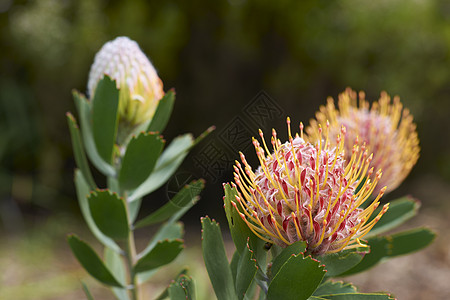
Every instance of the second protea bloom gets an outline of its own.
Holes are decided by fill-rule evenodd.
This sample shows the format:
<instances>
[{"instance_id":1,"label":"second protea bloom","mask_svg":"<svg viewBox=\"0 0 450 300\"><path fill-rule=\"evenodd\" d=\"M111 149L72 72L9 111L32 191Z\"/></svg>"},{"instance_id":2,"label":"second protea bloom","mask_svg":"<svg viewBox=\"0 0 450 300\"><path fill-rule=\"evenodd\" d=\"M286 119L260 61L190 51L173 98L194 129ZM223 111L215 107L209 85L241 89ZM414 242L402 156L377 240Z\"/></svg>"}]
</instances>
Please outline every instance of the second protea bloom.
<instances>
[{"instance_id":1,"label":"second protea bloom","mask_svg":"<svg viewBox=\"0 0 450 300\"><path fill-rule=\"evenodd\" d=\"M242 164L236 161L235 170L235 182L238 187L237 205L241 206L240 215L254 233L263 240L284 247L300 240L307 242L307 251L315 256L363 246L360 239L371 230L388 208L386 204L375 218L369 219L379 204L379 199L383 195L385 188L381 190L375 200L364 209L360 208L369 198L381 176L381 172L377 172L373 182L370 178L373 171L369 166L372 158L363 145L354 144L350 160L346 162L344 154L345 127L336 138L336 147L330 145L327 135L315 145L305 141L303 137L303 125L300 125L301 135L291 136L289 118L289 141L281 143L274 130L271 141L274 152L270 152L260 131L263 147L256 139L252 140L261 165L254 172L241 153Z\"/></svg>"},{"instance_id":2,"label":"second protea bloom","mask_svg":"<svg viewBox=\"0 0 450 300\"><path fill-rule=\"evenodd\" d=\"M120 89L119 100L119 117L121 121L127 122L132 126L143 123L150 120L153 116L159 101L164 96L163 85L154 67L135 41L131 40L127 37L117 37L115 40L107 42L96 55L90 71L88 85L88 93L91 100L94 95L97 84L102 79L105 74L115 80L118 88Z\"/></svg>"},{"instance_id":3,"label":"second protea bloom","mask_svg":"<svg viewBox=\"0 0 450 300\"><path fill-rule=\"evenodd\" d=\"M341 126L345 126L347 130L346 139L346 160L351 157L351 144L358 139L366 144L369 151L373 153L372 167L383 170L383 176L380 182L380 186L388 185L387 192L392 191L401 184L418 160L420 149L416 126L413 122L413 118L407 109L403 109L399 97L394 97L393 102L387 93L382 92L380 99L370 106L363 92L359 92L359 106L356 92L348 88L345 92L339 95L338 110L335 106L333 99L329 98L326 106L322 106L316 116L316 120L311 121L310 126L306 130L311 140L316 142L319 138L319 126L329 126L330 138L338 136Z\"/></svg>"}]
</instances>

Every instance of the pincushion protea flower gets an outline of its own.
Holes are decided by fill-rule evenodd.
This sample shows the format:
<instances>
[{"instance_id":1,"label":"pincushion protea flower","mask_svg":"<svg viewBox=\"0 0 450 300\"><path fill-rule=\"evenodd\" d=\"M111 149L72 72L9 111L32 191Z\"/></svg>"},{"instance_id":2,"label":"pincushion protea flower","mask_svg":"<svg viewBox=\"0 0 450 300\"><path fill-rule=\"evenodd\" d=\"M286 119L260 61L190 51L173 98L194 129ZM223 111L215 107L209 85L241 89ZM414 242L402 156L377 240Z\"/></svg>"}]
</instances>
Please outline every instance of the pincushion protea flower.
<instances>
[{"instance_id":1,"label":"pincushion protea flower","mask_svg":"<svg viewBox=\"0 0 450 300\"><path fill-rule=\"evenodd\" d=\"M272 144L274 152L270 152L265 142L262 131L260 131L263 147L255 138L253 141L261 166L254 173L241 152L242 164L236 161L234 179L239 191L235 208L240 205L241 217L255 234L261 239L284 247L300 240L307 242L307 251L316 256L364 246L359 240L371 230L388 208L386 204L377 216L368 222L371 215L378 206L380 197L384 194L385 188L381 189L374 201L364 209L360 208L369 198L381 176L381 171L377 172L373 182L370 178L374 168L368 169L372 158L363 145L354 144L350 160L346 162L344 154L345 127L336 138L336 147L331 147L327 133L324 142L321 138L315 146L303 139L303 125L300 123L301 135L292 139L289 119L288 117L289 141L282 144L273 129ZM355 189L361 184L360 191ZM321 129L318 135L322 135Z\"/></svg>"},{"instance_id":2,"label":"pincushion protea flower","mask_svg":"<svg viewBox=\"0 0 450 300\"><path fill-rule=\"evenodd\" d=\"M159 100L164 96L163 85L155 69L149 60L141 50L136 42L131 40L127 37L117 37L115 40L107 42L96 55L90 71L88 85L88 94L92 98L98 83L105 74L115 80L118 88L120 89L119 102L119 116L121 120L127 121L132 125L143 123L151 119L156 109Z\"/></svg>"},{"instance_id":3,"label":"pincushion protea flower","mask_svg":"<svg viewBox=\"0 0 450 300\"><path fill-rule=\"evenodd\" d=\"M335 106L333 99L329 98L326 106L322 106L316 116L316 120L311 121L310 126L306 130L311 140L316 142L319 138L319 124L323 127L329 122L331 139L339 134L340 126L345 126L347 130L345 151L347 160L351 155L351 146L358 138L367 145L368 149L374 155L371 164L375 169L380 169L384 172L379 186L388 185L387 192L392 191L401 184L418 160L420 150L418 137L412 115L408 114L410 110L404 109L398 97L394 97L392 104L388 93L382 92L379 100L373 103L371 108L363 92L359 92L359 106L356 92L347 87L345 92L339 95L338 110Z\"/></svg>"}]
</instances>

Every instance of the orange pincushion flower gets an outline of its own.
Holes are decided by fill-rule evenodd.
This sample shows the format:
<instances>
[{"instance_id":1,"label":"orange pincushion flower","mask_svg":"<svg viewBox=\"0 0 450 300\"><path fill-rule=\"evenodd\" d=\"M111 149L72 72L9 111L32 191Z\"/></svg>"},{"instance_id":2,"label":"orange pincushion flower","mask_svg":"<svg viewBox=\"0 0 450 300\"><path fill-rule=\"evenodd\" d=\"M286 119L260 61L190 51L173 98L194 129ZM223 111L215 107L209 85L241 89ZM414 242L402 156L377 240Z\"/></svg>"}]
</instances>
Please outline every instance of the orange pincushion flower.
<instances>
[{"instance_id":1,"label":"orange pincushion flower","mask_svg":"<svg viewBox=\"0 0 450 300\"><path fill-rule=\"evenodd\" d=\"M345 145L345 154L347 161L351 156L351 145L358 139L367 145L369 151L373 153L372 167L383 170L383 177L380 181L380 186L387 186L387 192L392 191L401 184L418 160L420 150L416 127L408 110L404 109L398 97L394 97L393 103L387 93L382 92L380 99L370 106L363 92L359 92L359 106L357 93L348 87L345 92L339 95L338 110L335 106L333 99L329 98L326 106L321 106L316 115L316 120L311 120L310 125L306 130L311 141L319 141L319 125L324 126L329 123L330 141L339 134L341 126L345 126L347 131Z\"/></svg>"},{"instance_id":2,"label":"orange pincushion flower","mask_svg":"<svg viewBox=\"0 0 450 300\"><path fill-rule=\"evenodd\" d=\"M377 172L374 180L368 179L373 172L369 167L372 157L364 147L354 144L350 160L346 161L344 156L345 128L341 128L341 132L336 139L337 148L330 145L327 132L325 140L315 145L303 140L303 127L301 123L301 136L297 135L293 139L290 130L290 121L288 118L289 140L282 144L273 129L272 144L274 152L270 152L260 131L263 146L254 138L253 143L261 165L254 173L241 152L242 164L236 161L234 177L239 192L236 200L243 210L240 215L254 233L265 241L278 244L283 247L300 240L307 242L307 251L314 255L321 255L362 246L360 240L376 223L387 210L388 204L371 222L367 222L379 203L379 199L383 195L385 188L380 191L376 199L365 209L358 208L368 200L381 176L381 172ZM362 183L362 188L357 192L356 187ZM364 178L364 182L359 181Z\"/></svg>"}]
</instances>

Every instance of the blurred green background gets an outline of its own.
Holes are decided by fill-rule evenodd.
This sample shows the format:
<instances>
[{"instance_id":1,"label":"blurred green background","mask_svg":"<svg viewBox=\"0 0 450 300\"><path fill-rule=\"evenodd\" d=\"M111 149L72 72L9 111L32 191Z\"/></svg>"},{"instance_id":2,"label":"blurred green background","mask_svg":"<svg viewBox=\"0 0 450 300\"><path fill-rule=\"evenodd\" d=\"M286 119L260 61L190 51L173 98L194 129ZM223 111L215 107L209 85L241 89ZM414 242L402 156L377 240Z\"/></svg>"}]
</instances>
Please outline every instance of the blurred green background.
<instances>
[{"instance_id":1,"label":"blurred green background","mask_svg":"<svg viewBox=\"0 0 450 300\"><path fill-rule=\"evenodd\" d=\"M22 245L17 240L41 241L46 235L48 251L58 247L66 248L63 236L69 231L84 229L75 196L72 178L74 165L65 112L75 110L71 95L73 87L85 93L89 69L95 54L105 42L124 35L136 40L157 69L166 89L174 87L178 94L173 116L165 133L167 141L186 131L198 135L210 125L217 125L216 134L209 137L209 142L219 138L220 134L254 97L263 89L279 106L284 114L268 125L284 132L286 115L290 115L295 123L308 121L329 95L335 97L347 87L366 91L368 99L375 100L382 90L399 96L415 117L421 142L421 158L406 181L386 199L409 193L419 198L430 214L447 212L450 188L450 4L447 0L345 0L331 1L205 0L183 1L32 0L28 1L0 0L0 233L8 243L0 243L0 253L6 255L18 247L28 249L30 245ZM208 214L224 222L221 182L232 180L231 167L210 180L200 202L185 218L186 223L197 231L200 216ZM187 159L180 172L198 177L205 177L194 158L201 156L202 143ZM167 200L167 186L145 203L144 210L152 210L154 206ZM16 281L4 275L21 289L22 278L19 274ZM60 257L71 257L70 253L64 249ZM35 299L61 299L51 295ZM443 249L448 264L450 254ZM0 284L9 284L5 278Z\"/></svg>"}]
</instances>

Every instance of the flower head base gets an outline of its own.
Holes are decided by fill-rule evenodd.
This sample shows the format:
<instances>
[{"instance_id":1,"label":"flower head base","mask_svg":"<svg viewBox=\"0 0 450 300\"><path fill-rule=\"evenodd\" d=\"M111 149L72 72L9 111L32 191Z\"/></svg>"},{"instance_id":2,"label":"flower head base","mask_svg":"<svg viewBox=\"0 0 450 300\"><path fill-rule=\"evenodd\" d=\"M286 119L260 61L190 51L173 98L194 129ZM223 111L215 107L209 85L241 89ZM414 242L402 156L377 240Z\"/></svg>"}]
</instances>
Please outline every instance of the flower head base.
<instances>
[{"instance_id":1,"label":"flower head base","mask_svg":"<svg viewBox=\"0 0 450 300\"><path fill-rule=\"evenodd\" d=\"M387 192L392 191L401 184L418 160L420 150L416 127L408 110L403 108L399 98L395 96L392 103L388 93L382 92L379 100L373 103L371 109L363 92L359 92L359 106L356 92L348 88L344 93L340 94L338 103L339 109L335 108L333 99L329 98L326 106L322 106L316 116L316 120L312 120L310 126L306 130L311 140L316 142L319 138L319 125L324 126L330 121L330 138L336 137L339 133L341 125L347 128L345 152L348 160L351 155L351 146L358 138L367 145L369 151L374 154L371 167L383 170L383 177L380 182L381 186L388 185Z\"/></svg>"},{"instance_id":2,"label":"flower head base","mask_svg":"<svg viewBox=\"0 0 450 300\"><path fill-rule=\"evenodd\" d=\"M368 169L372 158L364 147L354 144L350 161L346 162L344 158L344 145L345 127L336 139L337 147L331 147L327 136L315 146L303 139L303 127L301 123L301 136L291 137L290 122L288 118L289 141L282 144L274 129L272 139L273 153L270 152L260 131L263 147L255 138L253 141L261 166L254 173L241 152L241 163L236 161L234 178L239 190L237 202L241 207L241 216L253 232L262 239L283 247L303 239L307 244L307 251L316 256L362 246L360 240L378 221L388 208L387 204L378 215L369 222L370 216L377 207L385 189L381 190L375 200L365 209L359 208L370 196L381 176L381 172L377 172L373 181L369 178L374 169ZM356 190L361 183L360 191ZM359 181L365 177L364 183Z\"/></svg>"},{"instance_id":3,"label":"flower head base","mask_svg":"<svg viewBox=\"0 0 450 300\"><path fill-rule=\"evenodd\" d=\"M126 37L119 37L114 40L107 42L96 55L90 71L88 85L88 93L91 99L94 95L97 84L102 79L105 74L115 80L118 88L120 89L119 102L119 117L122 121L126 121L132 126L146 122L152 118L160 99L164 96L163 85L154 68L150 61L141 50L136 42Z\"/></svg>"}]
</instances>

